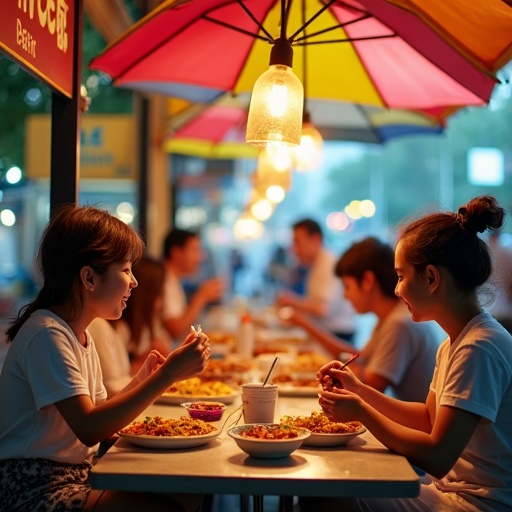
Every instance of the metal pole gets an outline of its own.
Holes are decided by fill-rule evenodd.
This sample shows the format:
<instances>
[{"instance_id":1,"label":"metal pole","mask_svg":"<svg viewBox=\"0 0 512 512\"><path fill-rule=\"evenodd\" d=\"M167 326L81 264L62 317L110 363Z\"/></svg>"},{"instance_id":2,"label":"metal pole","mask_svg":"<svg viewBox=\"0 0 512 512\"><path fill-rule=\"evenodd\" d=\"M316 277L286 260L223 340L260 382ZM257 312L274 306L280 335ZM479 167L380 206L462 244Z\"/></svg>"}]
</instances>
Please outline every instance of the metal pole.
<instances>
[{"instance_id":1,"label":"metal pole","mask_svg":"<svg viewBox=\"0 0 512 512\"><path fill-rule=\"evenodd\" d=\"M68 98L56 92L52 93L51 159L50 198L50 214L53 215L59 207L65 204L76 204L78 200L78 190L80 158L80 136L81 96L80 92L81 78L82 47L83 11L83 0L75 0L75 8L73 58L73 98Z\"/></svg>"},{"instance_id":2,"label":"metal pole","mask_svg":"<svg viewBox=\"0 0 512 512\"><path fill-rule=\"evenodd\" d=\"M149 188L148 184L149 176L148 162L149 158L148 150L150 142L149 139L149 100L141 95L139 98L139 142L140 146L139 155L139 169L138 192L138 205L139 215L138 219L139 232L142 238L146 241L148 226L148 206Z\"/></svg>"}]
</instances>

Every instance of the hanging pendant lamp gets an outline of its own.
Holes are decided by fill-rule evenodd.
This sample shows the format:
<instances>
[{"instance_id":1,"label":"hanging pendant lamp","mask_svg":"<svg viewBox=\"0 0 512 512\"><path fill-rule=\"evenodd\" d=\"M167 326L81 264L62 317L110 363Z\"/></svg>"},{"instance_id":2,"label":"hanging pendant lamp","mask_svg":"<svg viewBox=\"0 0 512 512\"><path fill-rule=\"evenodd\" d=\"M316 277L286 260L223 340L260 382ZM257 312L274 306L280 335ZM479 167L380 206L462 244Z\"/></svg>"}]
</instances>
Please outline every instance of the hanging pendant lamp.
<instances>
[{"instance_id":1,"label":"hanging pendant lamp","mask_svg":"<svg viewBox=\"0 0 512 512\"><path fill-rule=\"evenodd\" d=\"M311 171L317 168L322 164L323 158L323 139L319 131L311 121L309 112L306 109L304 112L301 137L299 146L293 148L293 163L295 171L304 172Z\"/></svg>"},{"instance_id":2,"label":"hanging pendant lamp","mask_svg":"<svg viewBox=\"0 0 512 512\"><path fill-rule=\"evenodd\" d=\"M260 76L254 85L249 109L246 136L246 141L256 146L263 147L271 145L282 146L297 146L300 142L302 126L303 100L303 86L292 70L293 50L290 43L285 38L278 38L272 48L269 65L269 69Z\"/></svg>"},{"instance_id":3,"label":"hanging pendant lamp","mask_svg":"<svg viewBox=\"0 0 512 512\"><path fill-rule=\"evenodd\" d=\"M303 50L302 54L303 60L303 79L304 99L303 114L301 138L299 146L292 149L292 156L295 170L299 172L307 172L316 169L322 164L323 156L323 139L319 131L312 123L310 114L307 108L307 72L308 64L307 45L303 45ZM302 0L302 21L304 29L304 36L307 40L305 1L306 0Z\"/></svg>"}]
</instances>

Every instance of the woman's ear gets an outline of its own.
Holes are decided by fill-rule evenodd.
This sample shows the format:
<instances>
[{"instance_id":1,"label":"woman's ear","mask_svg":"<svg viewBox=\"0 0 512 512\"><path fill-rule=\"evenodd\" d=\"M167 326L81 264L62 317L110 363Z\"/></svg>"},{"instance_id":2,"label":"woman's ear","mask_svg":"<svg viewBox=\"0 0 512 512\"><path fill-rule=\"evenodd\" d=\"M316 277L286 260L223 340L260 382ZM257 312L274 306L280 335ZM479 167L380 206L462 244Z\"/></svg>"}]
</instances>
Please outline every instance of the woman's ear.
<instances>
[{"instance_id":1,"label":"woman's ear","mask_svg":"<svg viewBox=\"0 0 512 512\"><path fill-rule=\"evenodd\" d=\"M80 271L80 279L85 289L89 291L93 291L95 286L95 282L96 276L94 270L89 266L84 266Z\"/></svg>"},{"instance_id":2,"label":"woman's ear","mask_svg":"<svg viewBox=\"0 0 512 512\"><path fill-rule=\"evenodd\" d=\"M440 283L440 273L438 269L434 265L428 264L425 270L425 274L428 284L429 289L431 292L435 291L438 287Z\"/></svg>"}]
</instances>

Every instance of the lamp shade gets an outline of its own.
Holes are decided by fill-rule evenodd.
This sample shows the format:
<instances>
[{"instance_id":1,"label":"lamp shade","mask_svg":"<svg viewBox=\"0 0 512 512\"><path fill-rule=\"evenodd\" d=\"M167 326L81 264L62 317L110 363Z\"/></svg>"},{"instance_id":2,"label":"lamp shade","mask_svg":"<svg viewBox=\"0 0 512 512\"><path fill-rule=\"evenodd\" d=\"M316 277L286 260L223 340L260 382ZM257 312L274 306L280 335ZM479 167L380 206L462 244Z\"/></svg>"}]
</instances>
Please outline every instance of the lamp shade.
<instances>
[{"instance_id":1,"label":"lamp shade","mask_svg":"<svg viewBox=\"0 0 512 512\"><path fill-rule=\"evenodd\" d=\"M321 165L323 158L323 139L318 129L317 130L311 122L307 121L303 123L302 129L302 133L299 146L292 148L293 155L294 167L297 171L302 172L310 171L316 169Z\"/></svg>"},{"instance_id":2,"label":"lamp shade","mask_svg":"<svg viewBox=\"0 0 512 512\"><path fill-rule=\"evenodd\" d=\"M303 101L303 88L300 81L289 66L278 64L274 64L257 79L253 89L248 116L246 136L246 141L254 145L263 147L271 144L291 146L299 145L302 125Z\"/></svg>"},{"instance_id":3,"label":"lamp shade","mask_svg":"<svg viewBox=\"0 0 512 512\"><path fill-rule=\"evenodd\" d=\"M284 198L285 194L291 187L291 169L277 169L272 165L272 161L269 155L266 151L261 151L258 160L258 166L254 176L254 188L257 194L268 199L274 203L279 202Z\"/></svg>"}]
</instances>

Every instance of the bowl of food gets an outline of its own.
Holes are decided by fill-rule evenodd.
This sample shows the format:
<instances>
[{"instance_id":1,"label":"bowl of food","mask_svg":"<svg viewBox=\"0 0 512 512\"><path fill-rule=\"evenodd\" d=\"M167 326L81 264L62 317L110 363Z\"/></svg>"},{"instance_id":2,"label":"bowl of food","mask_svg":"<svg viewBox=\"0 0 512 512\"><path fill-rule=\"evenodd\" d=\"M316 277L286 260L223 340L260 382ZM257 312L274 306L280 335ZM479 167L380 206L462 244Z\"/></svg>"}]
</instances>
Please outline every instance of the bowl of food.
<instances>
[{"instance_id":1,"label":"bowl of food","mask_svg":"<svg viewBox=\"0 0 512 512\"><path fill-rule=\"evenodd\" d=\"M247 425L237 426L228 430L228 435L233 438L239 447L246 453L251 456L259 458L283 458L288 456L302 445L303 441L307 439L310 435L309 431L305 429L286 425L274 424L245 424Z\"/></svg>"},{"instance_id":2,"label":"bowl of food","mask_svg":"<svg viewBox=\"0 0 512 512\"><path fill-rule=\"evenodd\" d=\"M208 422L212 422L219 421L222 417L226 408L226 405L220 402L210 401L196 401L194 402L190 402L182 403L181 406L188 410L187 411L191 418L198 419Z\"/></svg>"}]
</instances>

